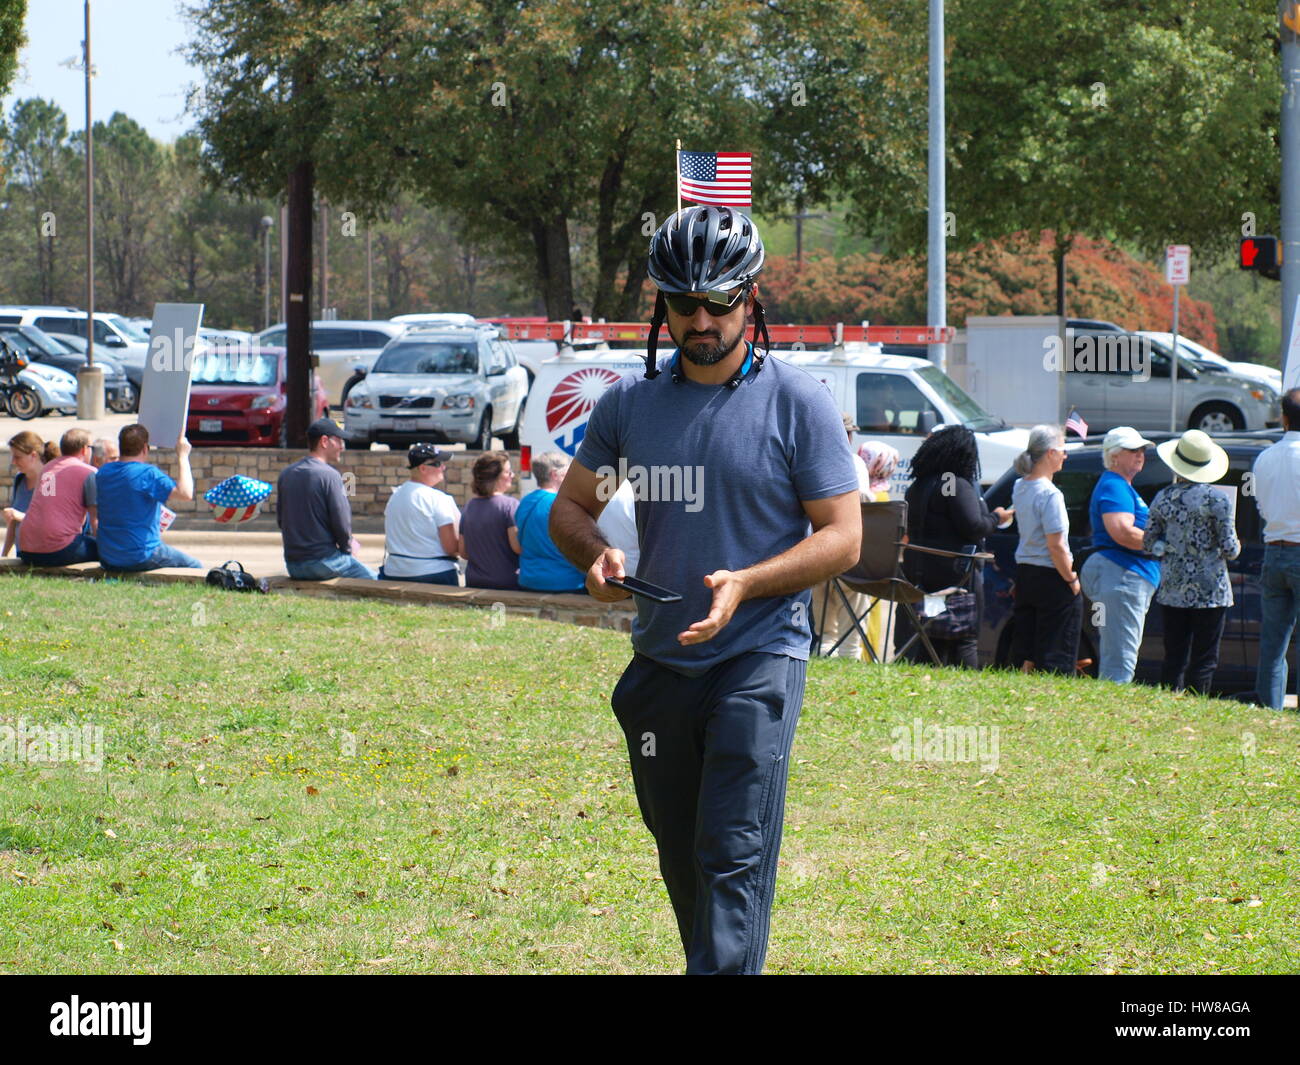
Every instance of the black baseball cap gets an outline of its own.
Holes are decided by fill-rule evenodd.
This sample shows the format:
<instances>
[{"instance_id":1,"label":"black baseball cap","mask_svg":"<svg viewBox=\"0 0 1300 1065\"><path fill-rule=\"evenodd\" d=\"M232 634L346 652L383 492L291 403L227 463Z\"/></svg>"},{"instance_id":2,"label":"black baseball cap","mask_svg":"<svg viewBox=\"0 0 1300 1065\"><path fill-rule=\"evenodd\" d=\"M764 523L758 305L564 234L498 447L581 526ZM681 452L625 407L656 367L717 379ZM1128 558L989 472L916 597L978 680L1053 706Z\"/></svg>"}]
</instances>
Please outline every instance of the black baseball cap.
<instances>
[{"instance_id":1,"label":"black baseball cap","mask_svg":"<svg viewBox=\"0 0 1300 1065\"><path fill-rule=\"evenodd\" d=\"M308 428L307 433L308 439L314 441L326 436L336 437L340 439L345 439L343 430L332 418L324 417L314 421Z\"/></svg>"},{"instance_id":2,"label":"black baseball cap","mask_svg":"<svg viewBox=\"0 0 1300 1065\"><path fill-rule=\"evenodd\" d=\"M413 468L435 461L445 466L450 457L450 453L438 449L435 445L428 443L416 443L409 448L407 456L409 468Z\"/></svg>"}]
</instances>

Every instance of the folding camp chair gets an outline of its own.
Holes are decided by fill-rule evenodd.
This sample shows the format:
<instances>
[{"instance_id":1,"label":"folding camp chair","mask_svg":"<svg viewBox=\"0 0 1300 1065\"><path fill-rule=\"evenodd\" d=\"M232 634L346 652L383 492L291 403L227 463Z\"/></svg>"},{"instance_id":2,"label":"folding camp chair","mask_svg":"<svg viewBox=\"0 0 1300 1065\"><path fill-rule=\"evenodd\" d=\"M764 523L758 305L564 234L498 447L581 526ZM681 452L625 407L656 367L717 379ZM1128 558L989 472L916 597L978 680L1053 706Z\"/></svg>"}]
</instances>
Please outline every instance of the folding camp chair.
<instances>
[{"instance_id":1,"label":"folding camp chair","mask_svg":"<svg viewBox=\"0 0 1300 1065\"><path fill-rule=\"evenodd\" d=\"M906 541L907 503L902 500L861 503L863 535L859 561L852 569L832 579L834 589L874 661L880 660L867 639L862 623L881 603L888 602L903 610L913 626L913 635L895 656L902 658L918 638L933 662L940 666L942 662L926 631L932 620L914 608L929 595L945 599L954 592L973 591L975 577L981 573L983 563L995 557L988 553L967 554L914 545ZM970 562L967 572L956 585L938 592L928 593L908 580L903 571L904 557L908 550L926 555ZM860 616L853 610L846 592L863 593L875 600ZM847 631L826 653L831 655L848 636ZM818 650L819 654L825 613L819 623Z\"/></svg>"}]
</instances>

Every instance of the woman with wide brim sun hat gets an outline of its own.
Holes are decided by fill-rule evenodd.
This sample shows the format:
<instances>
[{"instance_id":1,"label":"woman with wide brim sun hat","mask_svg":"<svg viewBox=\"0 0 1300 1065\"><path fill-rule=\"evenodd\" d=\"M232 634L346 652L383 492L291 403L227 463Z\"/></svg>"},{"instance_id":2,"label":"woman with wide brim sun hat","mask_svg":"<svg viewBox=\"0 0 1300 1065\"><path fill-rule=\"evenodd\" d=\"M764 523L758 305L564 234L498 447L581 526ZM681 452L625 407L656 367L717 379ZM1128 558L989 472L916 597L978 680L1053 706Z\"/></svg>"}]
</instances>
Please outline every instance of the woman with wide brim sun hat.
<instances>
[{"instance_id":1,"label":"woman with wide brim sun hat","mask_svg":"<svg viewBox=\"0 0 1300 1065\"><path fill-rule=\"evenodd\" d=\"M1176 690L1208 691L1216 666L1227 610L1234 602L1226 561L1236 558L1242 548L1235 529L1234 497L1212 486L1229 470L1229 455L1205 433L1192 428L1179 437L1156 446L1157 455L1175 474L1174 483L1161 490L1152 501L1144 539L1146 550L1161 561L1161 581L1155 597L1162 610L1164 626L1164 658L1160 683Z\"/></svg>"}]
</instances>

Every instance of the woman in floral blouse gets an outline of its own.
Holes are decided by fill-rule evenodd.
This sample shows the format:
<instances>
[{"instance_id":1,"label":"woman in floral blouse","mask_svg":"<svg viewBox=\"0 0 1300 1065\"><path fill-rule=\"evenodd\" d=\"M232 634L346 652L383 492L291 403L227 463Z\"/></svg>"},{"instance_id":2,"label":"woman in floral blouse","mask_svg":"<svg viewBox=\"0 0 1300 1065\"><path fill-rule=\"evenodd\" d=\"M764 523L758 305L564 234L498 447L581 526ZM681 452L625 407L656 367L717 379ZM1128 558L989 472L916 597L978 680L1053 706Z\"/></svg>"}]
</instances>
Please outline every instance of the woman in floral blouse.
<instances>
[{"instance_id":1,"label":"woman in floral blouse","mask_svg":"<svg viewBox=\"0 0 1300 1065\"><path fill-rule=\"evenodd\" d=\"M1144 538L1144 549L1161 560L1161 577L1155 600L1163 607L1165 653L1160 683L1176 690L1208 691L1216 665L1227 609L1234 602L1226 562L1237 557L1242 549L1234 527L1234 510L1227 495L1211 486L1229 469L1227 453L1200 430L1189 430L1179 438L1157 446L1158 457L1176 474L1174 483L1160 491L1152 501Z\"/></svg>"}]
</instances>

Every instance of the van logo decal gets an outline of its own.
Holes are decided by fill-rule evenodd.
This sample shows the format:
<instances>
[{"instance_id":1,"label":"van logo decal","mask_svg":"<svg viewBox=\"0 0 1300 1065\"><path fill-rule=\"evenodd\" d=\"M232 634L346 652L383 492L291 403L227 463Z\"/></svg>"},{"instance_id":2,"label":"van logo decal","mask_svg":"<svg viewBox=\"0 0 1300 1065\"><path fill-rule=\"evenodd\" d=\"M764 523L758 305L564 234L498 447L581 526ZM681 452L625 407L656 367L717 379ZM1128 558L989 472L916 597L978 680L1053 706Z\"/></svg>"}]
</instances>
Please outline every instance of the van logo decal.
<instances>
[{"instance_id":1,"label":"van logo decal","mask_svg":"<svg viewBox=\"0 0 1300 1065\"><path fill-rule=\"evenodd\" d=\"M558 447L570 456L575 455L585 433L586 425L592 409L608 387L619 380L622 376L606 368L590 367L575 371L559 381L548 400L545 413L547 433Z\"/></svg>"}]
</instances>

